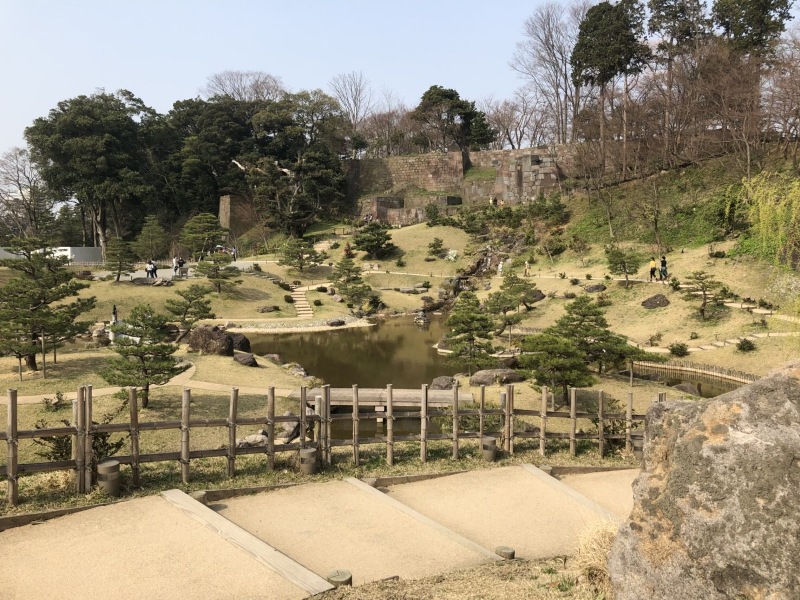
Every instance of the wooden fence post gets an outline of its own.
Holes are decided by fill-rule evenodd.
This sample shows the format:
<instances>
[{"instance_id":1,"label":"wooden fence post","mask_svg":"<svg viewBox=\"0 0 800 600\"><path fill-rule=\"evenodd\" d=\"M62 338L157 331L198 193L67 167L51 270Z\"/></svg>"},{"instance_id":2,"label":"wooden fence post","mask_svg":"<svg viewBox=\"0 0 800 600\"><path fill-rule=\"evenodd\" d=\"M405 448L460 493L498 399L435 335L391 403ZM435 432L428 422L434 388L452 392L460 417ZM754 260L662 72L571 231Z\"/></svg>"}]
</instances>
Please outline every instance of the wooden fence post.
<instances>
[{"instance_id":1,"label":"wooden fence post","mask_svg":"<svg viewBox=\"0 0 800 600\"><path fill-rule=\"evenodd\" d=\"M306 431L307 389L305 386L301 386L300 391L300 405L299 416L300 448L303 449L305 448Z\"/></svg>"},{"instance_id":2,"label":"wooden fence post","mask_svg":"<svg viewBox=\"0 0 800 600\"><path fill-rule=\"evenodd\" d=\"M81 472L77 467L78 445L78 397L72 400L72 424L75 429L75 433L72 434L71 439L71 453L70 458L77 464L73 474L73 481L75 484L77 494L78 488L77 482Z\"/></svg>"},{"instance_id":3,"label":"wooden fence post","mask_svg":"<svg viewBox=\"0 0 800 600\"><path fill-rule=\"evenodd\" d=\"M458 460L459 456L459 445L458 441L459 421L459 408L458 404L459 388L458 381L455 381L453 387L452 412L452 436L453 440L452 449L452 456L453 460Z\"/></svg>"},{"instance_id":4,"label":"wooden fence post","mask_svg":"<svg viewBox=\"0 0 800 600\"><path fill-rule=\"evenodd\" d=\"M570 456L576 456L576 451L577 407L577 389L572 386L569 390L570 412L570 431L569 436L570 452Z\"/></svg>"},{"instance_id":5,"label":"wooden fence post","mask_svg":"<svg viewBox=\"0 0 800 600\"><path fill-rule=\"evenodd\" d=\"M330 384L325 384L324 389L325 420L326 440L326 446L325 451L326 461L329 466L332 462L332 448L331 444L332 432L331 405Z\"/></svg>"},{"instance_id":6,"label":"wooden fence post","mask_svg":"<svg viewBox=\"0 0 800 600\"><path fill-rule=\"evenodd\" d=\"M230 398L228 424L228 443L227 466L227 476L232 479L235 475L236 447L237 420L238 410L238 388L232 386Z\"/></svg>"},{"instance_id":7,"label":"wooden fence post","mask_svg":"<svg viewBox=\"0 0 800 600\"><path fill-rule=\"evenodd\" d=\"M547 386L542 386L542 388L540 418L540 455L545 457L546 437L546 426L548 407L548 390Z\"/></svg>"},{"instance_id":8,"label":"wooden fence post","mask_svg":"<svg viewBox=\"0 0 800 600\"><path fill-rule=\"evenodd\" d=\"M604 425L604 392L601 390L598 391L598 431L599 451L601 458L604 456L605 450Z\"/></svg>"},{"instance_id":9,"label":"wooden fence post","mask_svg":"<svg viewBox=\"0 0 800 600\"><path fill-rule=\"evenodd\" d=\"M633 393L629 392L628 394L626 412L626 426L625 430L626 438L625 444L626 452L631 452L633 447L632 444L632 425L633 403Z\"/></svg>"},{"instance_id":10,"label":"wooden fence post","mask_svg":"<svg viewBox=\"0 0 800 600\"><path fill-rule=\"evenodd\" d=\"M190 454L190 431L189 426L190 416L191 388L184 388L182 398L181 424L180 428L181 432L181 459L180 457L182 484L189 484L189 475L190 471L189 466Z\"/></svg>"},{"instance_id":11,"label":"wooden fence post","mask_svg":"<svg viewBox=\"0 0 800 600\"><path fill-rule=\"evenodd\" d=\"M85 454L85 413L85 388L82 386L77 389L77 419L76 452L76 475L75 479L76 487L76 493L80 494L85 492L84 484L85 480L84 476Z\"/></svg>"},{"instance_id":12,"label":"wooden fence post","mask_svg":"<svg viewBox=\"0 0 800 600\"><path fill-rule=\"evenodd\" d=\"M355 384L352 387L353 392L352 411L352 415L353 459L355 466L359 466L360 462L359 445L358 441L359 433L359 409L358 386L359 385Z\"/></svg>"},{"instance_id":13,"label":"wooden fence post","mask_svg":"<svg viewBox=\"0 0 800 600\"><path fill-rule=\"evenodd\" d=\"M507 447L506 451L513 455L514 451L514 397L515 389L513 385L509 384L507 388L508 420L508 428Z\"/></svg>"},{"instance_id":14,"label":"wooden fence post","mask_svg":"<svg viewBox=\"0 0 800 600\"><path fill-rule=\"evenodd\" d=\"M393 384L387 384L386 424L387 436L387 459L387 465L392 466L394 465L394 454L393 450L394 444L394 434L393 430L394 426L393 405Z\"/></svg>"},{"instance_id":15,"label":"wooden fence post","mask_svg":"<svg viewBox=\"0 0 800 600\"><path fill-rule=\"evenodd\" d=\"M93 449L93 417L92 386L87 384L84 398L85 406L85 444L84 467L84 479L85 477L84 490L86 493L90 492L93 484L93 471L95 459Z\"/></svg>"},{"instance_id":16,"label":"wooden fence post","mask_svg":"<svg viewBox=\"0 0 800 600\"><path fill-rule=\"evenodd\" d=\"M421 388L420 417L420 456L421 462L426 463L427 461L427 441L428 419L428 384L423 384Z\"/></svg>"},{"instance_id":17,"label":"wooden fence post","mask_svg":"<svg viewBox=\"0 0 800 600\"><path fill-rule=\"evenodd\" d=\"M506 392L501 390L499 393L499 403L502 410L502 423L500 435L500 441L499 446L504 450L506 441L508 429L507 430L508 421L506 409L507 407L507 397Z\"/></svg>"},{"instance_id":18,"label":"wooden fence post","mask_svg":"<svg viewBox=\"0 0 800 600\"><path fill-rule=\"evenodd\" d=\"M8 455L7 458L7 492L8 502L10 506L16 506L18 502L18 484L17 469L18 459L17 420L17 390L13 389L8 389L7 394L8 409L7 432L6 442Z\"/></svg>"},{"instance_id":19,"label":"wooden fence post","mask_svg":"<svg viewBox=\"0 0 800 600\"><path fill-rule=\"evenodd\" d=\"M137 391L135 387L128 388L130 419L131 460L132 478L133 487L140 487L140 468L139 453L140 455L139 439L138 404Z\"/></svg>"},{"instance_id":20,"label":"wooden fence post","mask_svg":"<svg viewBox=\"0 0 800 600\"><path fill-rule=\"evenodd\" d=\"M485 385L480 385L479 408L479 439L483 444L483 440L485 429Z\"/></svg>"},{"instance_id":21,"label":"wooden fence post","mask_svg":"<svg viewBox=\"0 0 800 600\"><path fill-rule=\"evenodd\" d=\"M323 397L320 395L316 395L314 402L314 410L319 419L314 425L314 440L318 448L319 448L320 460L324 460L324 437L325 433L324 428L324 406Z\"/></svg>"},{"instance_id":22,"label":"wooden fence post","mask_svg":"<svg viewBox=\"0 0 800 600\"><path fill-rule=\"evenodd\" d=\"M274 462L275 454L274 450L275 428L275 388L271 386L268 388L267 403L267 466L269 470L274 470Z\"/></svg>"}]
</instances>

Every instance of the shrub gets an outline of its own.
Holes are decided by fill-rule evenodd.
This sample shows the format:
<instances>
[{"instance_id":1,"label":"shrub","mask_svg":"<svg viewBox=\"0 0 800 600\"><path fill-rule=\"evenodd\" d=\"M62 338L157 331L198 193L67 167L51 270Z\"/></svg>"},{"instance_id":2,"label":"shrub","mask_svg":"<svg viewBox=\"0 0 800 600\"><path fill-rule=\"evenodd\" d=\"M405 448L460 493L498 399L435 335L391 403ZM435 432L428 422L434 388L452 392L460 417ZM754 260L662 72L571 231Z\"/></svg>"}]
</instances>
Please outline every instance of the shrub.
<instances>
[{"instance_id":1,"label":"shrub","mask_svg":"<svg viewBox=\"0 0 800 600\"><path fill-rule=\"evenodd\" d=\"M713 251L709 253L709 257L714 258L724 258L726 257L726 253L723 249L719 251Z\"/></svg>"},{"instance_id":2,"label":"shrub","mask_svg":"<svg viewBox=\"0 0 800 600\"><path fill-rule=\"evenodd\" d=\"M573 299L577 297L576 293L572 292L566 292L565 291L564 296L566 299Z\"/></svg>"},{"instance_id":3,"label":"shrub","mask_svg":"<svg viewBox=\"0 0 800 600\"><path fill-rule=\"evenodd\" d=\"M696 332L692 331L689 336L690 341L691 340L694 340L699 338L699 334Z\"/></svg>"},{"instance_id":4,"label":"shrub","mask_svg":"<svg viewBox=\"0 0 800 600\"><path fill-rule=\"evenodd\" d=\"M329 247L329 248L333 250L337 249L341 246L339 242L338 241L334 241L336 242L331 243Z\"/></svg>"},{"instance_id":5,"label":"shrub","mask_svg":"<svg viewBox=\"0 0 800 600\"><path fill-rule=\"evenodd\" d=\"M671 355L678 357L684 357L689 354L688 345L684 343L680 342L676 342L668 346Z\"/></svg>"},{"instance_id":6,"label":"shrub","mask_svg":"<svg viewBox=\"0 0 800 600\"><path fill-rule=\"evenodd\" d=\"M560 272L558 276L559 276L560 279L566 279L567 276L565 272Z\"/></svg>"},{"instance_id":7,"label":"shrub","mask_svg":"<svg viewBox=\"0 0 800 600\"><path fill-rule=\"evenodd\" d=\"M669 284L672 289L676 291L680 290L680 282L676 277L672 277Z\"/></svg>"},{"instance_id":8,"label":"shrub","mask_svg":"<svg viewBox=\"0 0 800 600\"><path fill-rule=\"evenodd\" d=\"M317 292L323 293L327 293L328 290L326 286L318 286L316 289Z\"/></svg>"},{"instance_id":9,"label":"shrub","mask_svg":"<svg viewBox=\"0 0 800 600\"><path fill-rule=\"evenodd\" d=\"M588 273L585 276L586 280L591 280L592 278L592 274Z\"/></svg>"},{"instance_id":10,"label":"shrub","mask_svg":"<svg viewBox=\"0 0 800 600\"><path fill-rule=\"evenodd\" d=\"M46 412L55 412L67 406L71 406L71 403L67 403L64 393L60 391L56 391L55 398L44 397L42 401L43 407Z\"/></svg>"},{"instance_id":11,"label":"shrub","mask_svg":"<svg viewBox=\"0 0 800 600\"><path fill-rule=\"evenodd\" d=\"M294 303L294 300L292 296L287 294L288 295L284 295L284 301L290 304Z\"/></svg>"},{"instance_id":12,"label":"shrub","mask_svg":"<svg viewBox=\"0 0 800 600\"><path fill-rule=\"evenodd\" d=\"M277 282L278 287L286 291L291 291L291 286L289 283L282 281L278 281L280 282Z\"/></svg>"},{"instance_id":13,"label":"shrub","mask_svg":"<svg viewBox=\"0 0 800 600\"><path fill-rule=\"evenodd\" d=\"M741 338L737 344L737 350L744 352L750 352L756 350L756 345L752 340L745 338Z\"/></svg>"},{"instance_id":14,"label":"shrub","mask_svg":"<svg viewBox=\"0 0 800 600\"><path fill-rule=\"evenodd\" d=\"M578 285L580 282L581 281L577 278L571 278L570 281L571 285Z\"/></svg>"},{"instance_id":15,"label":"shrub","mask_svg":"<svg viewBox=\"0 0 800 600\"><path fill-rule=\"evenodd\" d=\"M261 266L257 263L253 263L252 266L252 270L259 273L263 271L262 270Z\"/></svg>"},{"instance_id":16,"label":"shrub","mask_svg":"<svg viewBox=\"0 0 800 600\"><path fill-rule=\"evenodd\" d=\"M322 306L322 301L319 299L314 299L313 301L313 305L316 306Z\"/></svg>"},{"instance_id":17,"label":"shrub","mask_svg":"<svg viewBox=\"0 0 800 600\"><path fill-rule=\"evenodd\" d=\"M608 294L603 292L604 293L599 293L596 299L596 304L602 307L611 306L612 302L609 297Z\"/></svg>"},{"instance_id":18,"label":"shrub","mask_svg":"<svg viewBox=\"0 0 800 600\"><path fill-rule=\"evenodd\" d=\"M396 266L399 267L405 267L406 265L406 263L404 259L402 258L398 258L395 263Z\"/></svg>"},{"instance_id":19,"label":"shrub","mask_svg":"<svg viewBox=\"0 0 800 600\"><path fill-rule=\"evenodd\" d=\"M611 275L607 274L604 277L605 281L611 281L612 279Z\"/></svg>"},{"instance_id":20,"label":"shrub","mask_svg":"<svg viewBox=\"0 0 800 600\"><path fill-rule=\"evenodd\" d=\"M650 346L658 346L658 343L662 340L663 336L662 332L658 332L658 333L651 335L648 340Z\"/></svg>"}]
</instances>

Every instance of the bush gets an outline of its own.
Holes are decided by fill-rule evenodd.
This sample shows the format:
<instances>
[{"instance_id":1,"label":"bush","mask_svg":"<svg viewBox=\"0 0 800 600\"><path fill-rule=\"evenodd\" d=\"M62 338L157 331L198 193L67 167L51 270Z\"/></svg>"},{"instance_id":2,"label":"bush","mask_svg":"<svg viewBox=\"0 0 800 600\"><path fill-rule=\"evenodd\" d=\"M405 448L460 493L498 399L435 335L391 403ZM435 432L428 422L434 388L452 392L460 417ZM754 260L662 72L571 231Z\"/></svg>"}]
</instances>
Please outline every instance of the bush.
<instances>
[{"instance_id":1,"label":"bush","mask_svg":"<svg viewBox=\"0 0 800 600\"><path fill-rule=\"evenodd\" d=\"M663 336L662 332L657 332L659 333L654 334L649 337L648 342L651 347L658 346L658 343L662 340Z\"/></svg>"},{"instance_id":2,"label":"bush","mask_svg":"<svg viewBox=\"0 0 800 600\"><path fill-rule=\"evenodd\" d=\"M603 307L610 306L612 303L607 293L603 292L599 293L596 299L596 305Z\"/></svg>"},{"instance_id":3,"label":"bush","mask_svg":"<svg viewBox=\"0 0 800 600\"><path fill-rule=\"evenodd\" d=\"M284 301L290 304L294 303L294 300L292 296L287 294L288 295L284 295Z\"/></svg>"},{"instance_id":4,"label":"bush","mask_svg":"<svg viewBox=\"0 0 800 600\"><path fill-rule=\"evenodd\" d=\"M63 408L71 405L71 403L67 402L64 393L60 391L56 391L55 398L44 397L42 401L44 410L47 412L55 412Z\"/></svg>"},{"instance_id":5,"label":"bush","mask_svg":"<svg viewBox=\"0 0 800 600\"><path fill-rule=\"evenodd\" d=\"M277 282L278 287L286 291L291 291L291 286L289 283L282 281L278 281L280 282Z\"/></svg>"},{"instance_id":6,"label":"bush","mask_svg":"<svg viewBox=\"0 0 800 600\"><path fill-rule=\"evenodd\" d=\"M559 276L560 279L566 279L567 276L565 272L560 272L558 276Z\"/></svg>"},{"instance_id":7,"label":"bush","mask_svg":"<svg viewBox=\"0 0 800 600\"><path fill-rule=\"evenodd\" d=\"M333 250L337 249L341 246L339 242L338 241L334 241L336 242L331 243L329 247L329 248Z\"/></svg>"},{"instance_id":8,"label":"bush","mask_svg":"<svg viewBox=\"0 0 800 600\"><path fill-rule=\"evenodd\" d=\"M578 285L580 282L581 281L577 278L571 278L570 280L570 284L573 285Z\"/></svg>"},{"instance_id":9,"label":"bush","mask_svg":"<svg viewBox=\"0 0 800 600\"><path fill-rule=\"evenodd\" d=\"M573 299L577 297L576 293L572 292L566 292L565 291L564 296L566 299Z\"/></svg>"},{"instance_id":10,"label":"bush","mask_svg":"<svg viewBox=\"0 0 800 600\"><path fill-rule=\"evenodd\" d=\"M592 274L588 273L585 276L586 280L591 280L592 278Z\"/></svg>"},{"instance_id":11,"label":"bush","mask_svg":"<svg viewBox=\"0 0 800 600\"><path fill-rule=\"evenodd\" d=\"M675 342L677 343L670 344L668 348L669 348L670 354L677 357L684 357L689 354L688 345L684 343L680 342Z\"/></svg>"},{"instance_id":12,"label":"bush","mask_svg":"<svg viewBox=\"0 0 800 600\"><path fill-rule=\"evenodd\" d=\"M709 253L709 257L714 258L725 258L726 256L726 252L724 251L713 251Z\"/></svg>"},{"instance_id":13,"label":"bush","mask_svg":"<svg viewBox=\"0 0 800 600\"><path fill-rule=\"evenodd\" d=\"M253 263L252 266L252 270L259 273L263 271L262 270L261 266L257 263Z\"/></svg>"},{"instance_id":14,"label":"bush","mask_svg":"<svg viewBox=\"0 0 800 600\"><path fill-rule=\"evenodd\" d=\"M680 290L680 282L676 277L672 277L669 284L672 289L676 291Z\"/></svg>"},{"instance_id":15,"label":"bush","mask_svg":"<svg viewBox=\"0 0 800 600\"><path fill-rule=\"evenodd\" d=\"M313 301L313 305L316 306L322 306L322 301L319 299L314 299Z\"/></svg>"},{"instance_id":16,"label":"bush","mask_svg":"<svg viewBox=\"0 0 800 600\"><path fill-rule=\"evenodd\" d=\"M690 341L691 340L695 340L699 338L699 334L696 332L692 331L689 336Z\"/></svg>"},{"instance_id":17,"label":"bush","mask_svg":"<svg viewBox=\"0 0 800 600\"><path fill-rule=\"evenodd\" d=\"M316 289L317 292L323 293L327 293L328 290L326 286L318 286Z\"/></svg>"},{"instance_id":18,"label":"bush","mask_svg":"<svg viewBox=\"0 0 800 600\"><path fill-rule=\"evenodd\" d=\"M737 344L737 350L744 352L749 352L753 351L757 348L755 344L752 340L745 338L741 338Z\"/></svg>"},{"instance_id":19,"label":"bush","mask_svg":"<svg viewBox=\"0 0 800 600\"><path fill-rule=\"evenodd\" d=\"M406 263L404 259L402 258L398 258L395 263L396 266L399 267L405 267L406 265Z\"/></svg>"}]
</instances>

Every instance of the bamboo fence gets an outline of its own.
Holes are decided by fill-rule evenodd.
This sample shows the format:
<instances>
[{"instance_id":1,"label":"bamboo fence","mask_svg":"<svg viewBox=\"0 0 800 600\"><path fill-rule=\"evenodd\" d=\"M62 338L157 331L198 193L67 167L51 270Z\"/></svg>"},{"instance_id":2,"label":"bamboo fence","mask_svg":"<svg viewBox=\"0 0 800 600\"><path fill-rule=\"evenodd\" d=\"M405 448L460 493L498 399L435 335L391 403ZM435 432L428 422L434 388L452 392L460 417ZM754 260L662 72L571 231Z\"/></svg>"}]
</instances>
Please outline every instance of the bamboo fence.
<instances>
[{"instance_id":1,"label":"bamboo fence","mask_svg":"<svg viewBox=\"0 0 800 600\"><path fill-rule=\"evenodd\" d=\"M18 430L17 391L9 388L7 398L8 417L6 432L0 432L0 442L5 441L7 449L7 465L0 468L0 475L7 479L7 502L14 507L19 501L19 475L65 470L74 471L75 493L86 494L93 485L98 458L93 455L92 437L101 433L128 434L130 454L109 457L123 465L128 465L133 486L140 486L141 464L159 462L177 462L180 466L182 483L190 483L191 461L210 457L226 457L227 477L236 476L236 457L253 454L265 455L267 469L274 469L276 454L297 451L307 446L305 431L313 429L312 441L318 452L318 459L329 466L332 462L332 447L351 447L353 464L359 465L363 445L385 444L387 465L394 465L396 442L419 442L421 462L428 462L430 441L449 441L452 445L452 459L460 458L460 441L474 439L480 444L485 438L494 437L505 454L514 454L514 443L524 439L538 439L540 455L546 455L548 440L569 440L570 455L576 456L578 440L595 440L602 456L611 440L624 441L626 450L630 452L643 433L633 430L645 417L633 413L633 394L629 392L625 413L607 413L604 392L583 392L597 395L597 412L577 412L578 389L570 389L569 412L555 411L553 395L546 387L542 388L541 405L538 410L514 408L514 385L508 385L500 394L498 408L487 408L485 387L481 386L477 408L459 407L459 388L455 385L449 406L429 403L428 385L420 386L418 411L395 413L394 387L387 385L385 399L374 406L360 407L358 385L352 386L352 412L331 413L331 386L324 386L312 403L307 400L307 388L301 388L298 415L275 416L275 388L267 388L264 416L244 417L238 415L238 388L231 388L228 418L191 419L191 389L185 388L182 393L180 421L139 422L137 389L129 389L129 423L93 423L91 386L80 387L74 403L72 424L64 427ZM53 437L70 435L72 452L70 460L19 464L18 459L18 440ZM140 433L160 430L180 430L180 446L177 451L145 454L140 453ZM227 428L227 443L220 448L190 450L191 431L203 427ZM237 427L264 426L267 432L266 446L237 447ZM275 444L275 424L299 425L301 434L296 443ZM360 422L365 420L386 420L386 434L365 437L360 434ZM419 434L395 435L394 426L397 418L420 420ZM351 438L334 439L330 431L334 421L352 421ZM539 421L539 427L528 432L515 427L515 418L528 417ZM568 432L548 430L549 419L569 419ZM460 425L461 417L477 417L478 431L467 431ZM501 424L498 431L486 431L487 417L499 416ZM435 418L450 423L451 427L443 426L440 433L431 432L430 421ZM597 432L578 431L578 420L593 421ZM606 429L611 421L617 421L616 431ZM625 432L619 432L622 423Z\"/></svg>"},{"instance_id":2,"label":"bamboo fence","mask_svg":"<svg viewBox=\"0 0 800 600\"><path fill-rule=\"evenodd\" d=\"M634 370L647 371L659 374L679 376L684 374L697 375L741 383L748 384L760 379L760 376L733 369L711 365L700 364L688 361L671 361L664 363L660 363L645 361L634 361Z\"/></svg>"}]
</instances>

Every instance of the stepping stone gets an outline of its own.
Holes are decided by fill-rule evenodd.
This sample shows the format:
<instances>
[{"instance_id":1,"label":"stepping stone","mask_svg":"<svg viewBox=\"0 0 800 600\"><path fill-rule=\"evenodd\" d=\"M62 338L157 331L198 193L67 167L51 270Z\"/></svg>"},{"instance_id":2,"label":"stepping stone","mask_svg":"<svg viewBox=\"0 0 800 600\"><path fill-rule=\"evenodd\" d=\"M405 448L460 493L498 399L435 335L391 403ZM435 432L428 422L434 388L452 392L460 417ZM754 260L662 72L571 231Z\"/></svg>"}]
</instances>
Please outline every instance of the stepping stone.
<instances>
[{"instance_id":1,"label":"stepping stone","mask_svg":"<svg viewBox=\"0 0 800 600\"><path fill-rule=\"evenodd\" d=\"M699 347L702 350L711 350L716 349L716 346L712 345L704 345Z\"/></svg>"},{"instance_id":2,"label":"stepping stone","mask_svg":"<svg viewBox=\"0 0 800 600\"><path fill-rule=\"evenodd\" d=\"M722 341L717 341L713 342L713 345L717 347L724 347L726 344L726 342Z\"/></svg>"}]
</instances>

